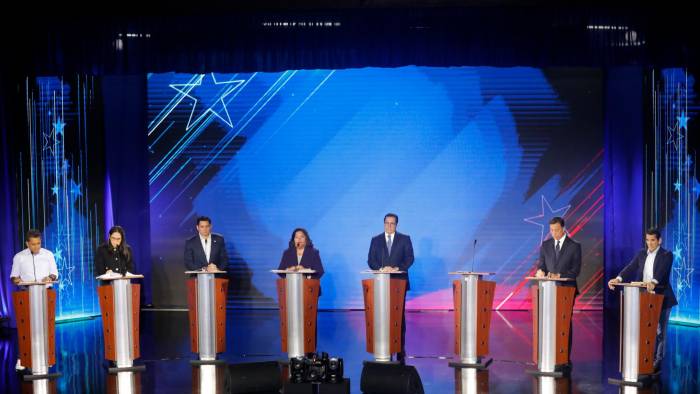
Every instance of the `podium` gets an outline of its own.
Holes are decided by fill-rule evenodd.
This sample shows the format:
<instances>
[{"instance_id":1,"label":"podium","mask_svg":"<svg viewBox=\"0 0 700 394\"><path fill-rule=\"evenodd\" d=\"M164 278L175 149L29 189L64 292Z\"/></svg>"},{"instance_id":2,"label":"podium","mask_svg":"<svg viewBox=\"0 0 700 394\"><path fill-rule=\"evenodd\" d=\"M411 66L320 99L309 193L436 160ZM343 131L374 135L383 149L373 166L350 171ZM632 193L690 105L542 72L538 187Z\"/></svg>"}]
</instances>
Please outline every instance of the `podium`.
<instances>
[{"instance_id":1,"label":"podium","mask_svg":"<svg viewBox=\"0 0 700 394\"><path fill-rule=\"evenodd\" d=\"M32 375L24 375L23 380L53 379L62 375L58 373L49 373L49 368L55 364L55 320L56 292L52 289L47 289L45 285L59 283L56 281L49 282L20 282L18 286L25 286L28 291L17 291L13 293L13 300L16 316L19 345L19 354L22 365L31 369Z\"/></svg>"},{"instance_id":2,"label":"podium","mask_svg":"<svg viewBox=\"0 0 700 394\"><path fill-rule=\"evenodd\" d=\"M574 279L562 278L548 278L526 277L525 279L537 282L537 286L532 287L533 339L533 360L537 366L537 370L527 370L528 374L553 377L563 377L566 371L565 367L569 359L569 345L570 327L572 316L575 293L575 286L560 286L564 283L574 281Z\"/></svg>"},{"instance_id":3,"label":"podium","mask_svg":"<svg viewBox=\"0 0 700 394\"><path fill-rule=\"evenodd\" d=\"M362 281L365 310L366 334L366 351L373 354L376 362L391 362L391 353L397 353L401 351L402 322L406 287L406 279L392 279L391 275L404 273L404 271L388 272L383 272L376 270L361 271L362 273L375 275L373 279L366 279Z\"/></svg>"},{"instance_id":4,"label":"podium","mask_svg":"<svg viewBox=\"0 0 700 394\"><path fill-rule=\"evenodd\" d=\"M199 360L190 360L194 364L219 364L225 361L216 359L217 353L225 352L226 346L225 338L226 318L226 308L228 285L228 279L216 278L217 274L225 274L227 271L185 271L188 278L186 283L189 312L191 351L199 354Z\"/></svg>"},{"instance_id":5,"label":"podium","mask_svg":"<svg viewBox=\"0 0 700 394\"><path fill-rule=\"evenodd\" d=\"M483 369L488 367L493 359L482 360L489 352L489 333L492 307L495 291L495 282L482 280L482 277L494 273L486 273L458 271L448 273L452 275L460 275L462 279L453 281L453 294L455 317L455 354L459 355L459 362L450 362L449 366L459 368L472 368Z\"/></svg>"},{"instance_id":6,"label":"podium","mask_svg":"<svg viewBox=\"0 0 700 394\"><path fill-rule=\"evenodd\" d=\"M108 368L109 373L115 373L127 371L140 371L145 370L145 366L134 366L133 361L140 357L139 333L140 299L140 284L131 284L131 279L143 278L143 275L123 275L107 276L96 277L107 285L99 285L97 289L102 317L105 353L105 358L115 363L116 367Z\"/></svg>"},{"instance_id":7,"label":"podium","mask_svg":"<svg viewBox=\"0 0 700 394\"><path fill-rule=\"evenodd\" d=\"M319 279L305 279L304 275L314 274L316 270L304 269L299 271L287 270L272 270L273 273L286 275L284 279L277 279L277 290L280 310L280 328L282 347L282 351L287 353L289 358L303 357L305 353L316 352L316 331L317 311L320 283Z\"/></svg>"},{"instance_id":8,"label":"podium","mask_svg":"<svg viewBox=\"0 0 700 394\"><path fill-rule=\"evenodd\" d=\"M646 286L640 282L620 283L615 285L622 288L620 304L621 308L620 331L620 360L619 369L622 375L621 379L608 378L608 382L616 385L643 387L650 381L654 371L653 364L655 353L657 329L661 313L664 295L646 291Z\"/></svg>"}]
</instances>

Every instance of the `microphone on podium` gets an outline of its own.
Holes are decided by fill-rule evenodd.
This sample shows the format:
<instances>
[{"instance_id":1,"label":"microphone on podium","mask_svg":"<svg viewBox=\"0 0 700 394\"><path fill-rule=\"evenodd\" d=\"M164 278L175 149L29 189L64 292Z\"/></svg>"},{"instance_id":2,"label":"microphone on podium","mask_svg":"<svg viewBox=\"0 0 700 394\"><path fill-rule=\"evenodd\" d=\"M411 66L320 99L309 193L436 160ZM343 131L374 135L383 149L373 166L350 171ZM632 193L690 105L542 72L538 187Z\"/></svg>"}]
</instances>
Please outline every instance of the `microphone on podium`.
<instances>
[{"instance_id":1,"label":"microphone on podium","mask_svg":"<svg viewBox=\"0 0 700 394\"><path fill-rule=\"evenodd\" d=\"M474 239L473 246L473 254L472 263L471 272L474 272L475 253L477 243L477 239Z\"/></svg>"}]
</instances>

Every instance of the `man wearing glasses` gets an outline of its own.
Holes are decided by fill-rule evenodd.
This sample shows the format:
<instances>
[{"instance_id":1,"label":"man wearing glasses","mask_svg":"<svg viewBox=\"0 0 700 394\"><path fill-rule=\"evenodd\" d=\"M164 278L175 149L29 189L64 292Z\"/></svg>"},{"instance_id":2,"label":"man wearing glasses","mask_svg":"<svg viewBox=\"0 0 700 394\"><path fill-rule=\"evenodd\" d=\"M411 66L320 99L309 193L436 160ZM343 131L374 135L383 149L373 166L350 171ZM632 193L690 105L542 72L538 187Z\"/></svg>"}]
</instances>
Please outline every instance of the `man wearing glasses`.
<instances>
[{"instance_id":1,"label":"man wearing glasses","mask_svg":"<svg viewBox=\"0 0 700 394\"><path fill-rule=\"evenodd\" d=\"M389 272L398 271L403 271L406 273L393 275L393 278L406 280L406 291L410 290L410 284L407 271L414 261L414 257L412 243L409 236L396 231L398 220L398 216L393 213L387 213L384 218L384 232L372 238L368 255L368 264L371 269ZM404 313L402 319L401 352L397 354L397 360L401 362L405 362L405 297L404 300Z\"/></svg>"}]
</instances>

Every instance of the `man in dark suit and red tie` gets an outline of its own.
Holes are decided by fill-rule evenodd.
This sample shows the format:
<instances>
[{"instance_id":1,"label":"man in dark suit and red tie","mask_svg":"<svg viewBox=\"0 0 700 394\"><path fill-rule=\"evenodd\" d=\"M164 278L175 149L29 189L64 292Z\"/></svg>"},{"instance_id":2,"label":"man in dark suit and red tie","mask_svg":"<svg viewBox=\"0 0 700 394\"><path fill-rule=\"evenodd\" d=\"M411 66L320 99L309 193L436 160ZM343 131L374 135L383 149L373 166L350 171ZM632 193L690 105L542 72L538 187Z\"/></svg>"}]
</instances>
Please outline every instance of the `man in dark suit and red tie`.
<instances>
[{"instance_id":1,"label":"man in dark suit and red tie","mask_svg":"<svg viewBox=\"0 0 700 394\"><path fill-rule=\"evenodd\" d=\"M665 349L665 341L666 331L672 307L678 304L670 282L670 277L673 260L673 253L661 247L662 240L660 230L653 228L646 230L645 238L646 248L638 252L632 260L620 273L617 277L608 281L608 287L613 291L615 283L639 281L644 282L648 291L660 292L664 297L660 319L657 330L655 356L653 365L656 373L660 371Z\"/></svg>"},{"instance_id":2,"label":"man in dark suit and red tie","mask_svg":"<svg viewBox=\"0 0 700 394\"><path fill-rule=\"evenodd\" d=\"M196 227L198 234L188 239L185 244L184 259L187 270L194 271L199 270L212 272L220 270L225 271L228 265L228 259L224 239L221 235L210 232L212 227L210 218L202 216L197 218Z\"/></svg>"},{"instance_id":3,"label":"man in dark suit and red tie","mask_svg":"<svg viewBox=\"0 0 700 394\"><path fill-rule=\"evenodd\" d=\"M549 222L550 232L551 238L541 243L540 254L540 258L537 266L536 277L566 278L575 280L571 282L563 282L562 286L571 286L576 287L575 295L578 295L578 288L576 280L581 271L582 259L581 245L572 238L565 230L565 223L563 218L559 217L553 217ZM570 323L569 339L568 344L569 352L567 352L571 357L573 330L573 317ZM571 370L571 362L569 357L567 367ZM568 312L573 314L573 310Z\"/></svg>"},{"instance_id":4,"label":"man in dark suit and red tie","mask_svg":"<svg viewBox=\"0 0 700 394\"><path fill-rule=\"evenodd\" d=\"M371 269L391 272L396 271L403 271L406 273L400 274L396 274L394 278L406 280L406 291L410 290L410 283L408 275L408 270L414 261L414 256L412 244L410 236L397 232L398 216L393 213L387 213L384 218L384 232L372 238L368 255L368 264ZM397 354L397 360L401 362L405 362L405 296L404 299L404 312L402 319L401 352Z\"/></svg>"}]
</instances>

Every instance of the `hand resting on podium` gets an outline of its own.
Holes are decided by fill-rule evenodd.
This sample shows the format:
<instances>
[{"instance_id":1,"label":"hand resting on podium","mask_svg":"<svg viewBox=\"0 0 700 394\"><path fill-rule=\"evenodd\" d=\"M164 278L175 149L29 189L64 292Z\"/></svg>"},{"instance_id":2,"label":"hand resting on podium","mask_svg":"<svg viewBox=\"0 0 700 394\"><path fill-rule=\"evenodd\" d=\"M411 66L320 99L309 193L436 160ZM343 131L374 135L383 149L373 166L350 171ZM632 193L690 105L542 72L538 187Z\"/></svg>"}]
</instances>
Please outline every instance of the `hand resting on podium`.
<instances>
[{"instance_id":1,"label":"hand resting on podium","mask_svg":"<svg viewBox=\"0 0 700 394\"><path fill-rule=\"evenodd\" d=\"M548 273L545 275L544 271L540 269L538 269L535 274L535 277L539 278L543 278L546 277L552 279L561 279L561 274L557 273Z\"/></svg>"},{"instance_id":2,"label":"hand resting on podium","mask_svg":"<svg viewBox=\"0 0 700 394\"><path fill-rule=\"evenodd\" d=\"M647 288L645 289L649 292L654 292L654 291L656 284L652 281L648 281L650 282L640 282ZM618 278L613 278L608 282L608 286L610 290L614 290L616 284L623 282Z\"/></svg>"},{"instance_id":3,"label":"hand resting on podium","mask_svg":"<svg viewBox=\"0 0 700 394\"><path fill-rule=\"evenodd\" d=\"M379 272L398 272L400 268L396 267L384 266L386 267L381 267L379 270Z\"/></svg>"}]
</instances>

